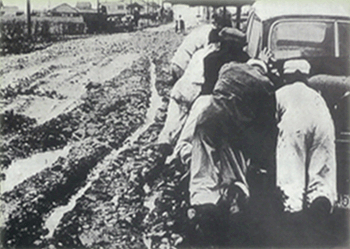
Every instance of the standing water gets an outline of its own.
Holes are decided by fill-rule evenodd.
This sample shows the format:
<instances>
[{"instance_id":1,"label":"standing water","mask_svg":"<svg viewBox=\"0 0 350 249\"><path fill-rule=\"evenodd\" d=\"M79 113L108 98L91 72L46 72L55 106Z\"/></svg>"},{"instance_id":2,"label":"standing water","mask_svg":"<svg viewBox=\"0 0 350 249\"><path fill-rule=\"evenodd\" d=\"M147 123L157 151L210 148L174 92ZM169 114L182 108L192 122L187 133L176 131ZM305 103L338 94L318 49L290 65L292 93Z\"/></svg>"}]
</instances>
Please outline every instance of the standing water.
<instances>
[{"instance_id":1,"label":"standing water","mask_svg":"<svg viewBox=\"0 0 350 249\"><path fill-rule=\"evenodd\" d=\"M95 168L89 175L87 179L87 184L82 188L70 199L68 204L63 206L58 207L55 209L53 211L45 223L45 227L49 230L49 233L44 237L48 239L52 237L53 233L59 222L65 213L73 209L78 198L80 198L91 185L93 181L97 180L100 172L101 172L104 167L108 162L105 161L110 160L110 156L114 154L112 152L110 155L106 157L103 161L98 164Z\"/></svg>"},{"instance_id":2,"label":"standing water","mask_svg":"<svg viewBox=\"0 0 350 249\"><path fill-rule=\"evenodd\" d=\"M60 157L65 157L68 153L70 146L66 146L62 149L52 151L48 151L40 153L35 154L28 158L22 159L17 160L12 162L10 166L5 170L1 173L4 173L6 177L4 181L1 182L1 193L3 193L11 190L17 185L22 182L26 179L32 176L46 168L50 166Z\"/></svg>"},{"instance_id":3,"label":"standing water","mask_svg":"<svg viewBox=\"0 0 350 249\"><path fill-rule=\"evenodd\" d=\"M147 111L147 115L145 121L145 123L140 127L125 141L123 145L119 150L121 151L123 150L137 140L141 134L147 130L154 120L156 114L158 109L162 104L162 100L158 94L155 83L156 83L156 75L155 68L156 70L155 64L151 62L150 69L150 76L151 91L150 106Z\"/></svg>"}]
</instances>

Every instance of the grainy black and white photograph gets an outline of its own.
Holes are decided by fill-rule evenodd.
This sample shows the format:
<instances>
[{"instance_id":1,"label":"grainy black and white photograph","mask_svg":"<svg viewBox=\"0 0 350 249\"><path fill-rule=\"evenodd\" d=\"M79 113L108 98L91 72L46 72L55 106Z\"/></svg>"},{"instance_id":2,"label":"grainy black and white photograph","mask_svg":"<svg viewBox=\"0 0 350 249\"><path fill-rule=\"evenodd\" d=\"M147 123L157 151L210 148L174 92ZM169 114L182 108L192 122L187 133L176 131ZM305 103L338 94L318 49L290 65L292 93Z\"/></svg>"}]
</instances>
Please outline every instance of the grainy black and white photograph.
<instances>
[{"instance_id":1,"label":"grainy black and white photograph","mask_svg":"<svg viewBox=\"0 0 350 249\"><path fill-rule=\"evenodd\" d=\"M63 249L67 248L128 249L263 248L350 248L350 2L346 0L0 0L0 248Z\"/></svg>"}]
</instances>

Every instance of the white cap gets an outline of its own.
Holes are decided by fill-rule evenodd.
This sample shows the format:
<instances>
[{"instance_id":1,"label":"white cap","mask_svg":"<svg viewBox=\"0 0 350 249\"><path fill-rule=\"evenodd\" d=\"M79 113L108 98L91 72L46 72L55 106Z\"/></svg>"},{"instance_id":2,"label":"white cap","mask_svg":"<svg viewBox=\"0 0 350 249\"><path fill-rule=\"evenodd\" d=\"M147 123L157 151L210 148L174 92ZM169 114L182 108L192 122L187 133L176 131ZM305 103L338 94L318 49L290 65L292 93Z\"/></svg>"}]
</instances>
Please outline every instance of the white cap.
<instances>
[{"instance_id":1,"label":"white cap","mask_svg":"<svg viewBox=\"0 0 350 249\"><path fill-rule=\"evenodd\" d=\"M256 59L249 59L247 62L248 65L252 66L257 67L262 70L263 75L264 74L267 74L268 70L267 66L266 65L262 60Z\"/></svg>"},{"instance_id":2,"label":"white cap","mask_svg":"<svg viewBox=\"0 0 350 249\"><path fill-rule=\"evenodd\" d=\"M311 67L307 60L301 59L296 59L294 60L289 60L284 63L283 69L283 73L286 74L292 74L296 72L298 69L301 73L305 74L309 74L310 72Z\"/></svg>"}]
</instances>

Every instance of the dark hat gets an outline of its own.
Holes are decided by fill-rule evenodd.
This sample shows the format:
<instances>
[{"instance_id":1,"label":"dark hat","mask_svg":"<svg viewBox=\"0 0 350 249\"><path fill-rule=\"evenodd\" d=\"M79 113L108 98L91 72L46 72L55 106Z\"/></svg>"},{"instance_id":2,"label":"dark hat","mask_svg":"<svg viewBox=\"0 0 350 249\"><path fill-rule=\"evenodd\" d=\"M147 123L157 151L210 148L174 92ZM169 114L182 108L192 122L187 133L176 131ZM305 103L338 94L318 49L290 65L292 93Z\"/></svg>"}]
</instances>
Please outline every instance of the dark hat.
<instances>
[{"instance_id":1,"label":"dark hat","mask_svg":"<svg viewBox=\"0 0 350 249\"><path fill-rule=\"evenodd\" d=\"M227 27L225 27L220 31L219 36L223 41L233 41L241 43L246 43L246 34L241 31L235 28Z\"/></svg>"},{"instance_id":2,"label":"dark hat","mask_svg":"<svg viewBox=\"0 0 350 249\"><path fill-rule=\"evenodd\" d=\"M224 11L222 9L219 9L215 10L212 16L212 18L217 25L221 27L219 28L226 27L231 27L232 25L231 20L232 16L230 12L228 10Z\"/></svg>"}]
</instances>

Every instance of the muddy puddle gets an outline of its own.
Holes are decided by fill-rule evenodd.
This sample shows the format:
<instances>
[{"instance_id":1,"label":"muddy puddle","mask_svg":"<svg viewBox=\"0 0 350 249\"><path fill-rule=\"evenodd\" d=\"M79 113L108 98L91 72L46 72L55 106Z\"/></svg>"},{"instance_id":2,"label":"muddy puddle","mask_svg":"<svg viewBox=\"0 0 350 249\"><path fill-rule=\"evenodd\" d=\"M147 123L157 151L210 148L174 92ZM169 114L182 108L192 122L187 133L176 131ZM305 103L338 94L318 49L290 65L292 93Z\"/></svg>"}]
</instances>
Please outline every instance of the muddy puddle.
<instances>
[{"instance_id":1,"label":"muddy puddle","mask_svg":"<svg viewBox=\"0 0 350 249\"><path fill-rule=\"evenodd\" d=\"M69 201L66 205L60 206L54 209L46 219L44 227L48 230L48 234L43 238L46 239L50 239L52 236L58 224L62 218L65 213L68 212L73 209L76 203L77 199L79 199L91 185L91 183L97 179L98 179L100 173L106 163L106 161L109 161L110 156L107 156L102 162L97 165L87 177L86 183L76 194L71 197ZM109 155L113 155L114 153L113 152Z\"/></svg>"},{"instance_id":2,"label":"muddy puddle","mask_svg":"<svg viewBox=\"0 0 350 249\"><path fill-rule=\"evenodd\" d=\"M10 166L6 169L1 171L5 176L5 180L1 182L1 192L3 193L12 190L15 186L39 172L46 168L51 166L59 157L66 157L71 147L68 145L61 149L53 151L48 151L35 154L28 158L23 159L19 159L12 162Z\"/></svg>"}]
</instances>

